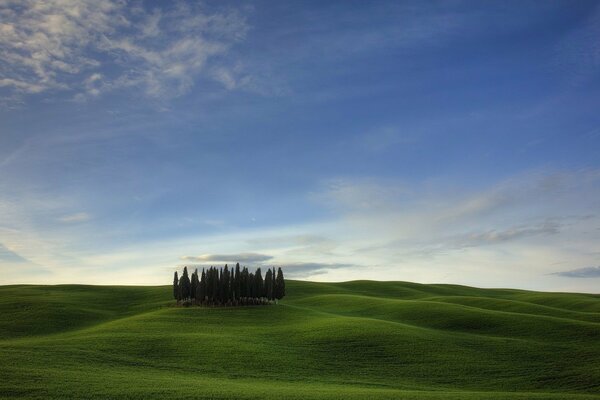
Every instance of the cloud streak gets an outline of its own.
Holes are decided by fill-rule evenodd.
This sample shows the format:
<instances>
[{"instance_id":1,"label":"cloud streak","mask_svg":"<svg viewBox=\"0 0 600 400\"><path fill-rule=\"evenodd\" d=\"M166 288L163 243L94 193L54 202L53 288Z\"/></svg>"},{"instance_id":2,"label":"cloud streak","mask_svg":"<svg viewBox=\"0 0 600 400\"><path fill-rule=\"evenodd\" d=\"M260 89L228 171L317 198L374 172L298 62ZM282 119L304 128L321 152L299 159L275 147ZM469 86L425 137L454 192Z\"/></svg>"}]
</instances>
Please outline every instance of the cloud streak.
<instances>
[{"instance_id":1,"label":"cloud streak","mask_svg":"<svg viewBox=\"0 0 600 400\"><path fill-rule=\"evenodd\" d=\"M558 276L572 278L600 278L600 265L595 267L586 267L567 271L557 272L553 274Z\"/></svg>"},{"instance_id":2,"label":"cloud streak","mask_svg":"<svg viewBox=\"0 0 600 400\"><path fill-rule=\"evenodd\" d=\"M72 223L85 222L90 220L91 216L87 213L83 212L78 212L80 213L76 213L63 216L59 218L59 221L65 223Z\"/></svg>"},{"instance_id":3,"label":"cloud streak","mask_svg":"<svg viewBox=\"0 0 600 400\"><path fill-rule=\"evenodd\" d=\"M332 270L356 267L356 264L336 263L303 262L293 262L289 263L285 263L281 264L284 268L286 276L292 278L304 278L316 275L324 274Z\"/></svg>"},{"instance_id":4,"label":"cloud streak","mask_svg":"<svg viewBox=\"0 0 600 400\"><path fill-rule=\"evenodd\" d=\"M15 252L12 251L7 248L1 242L0 245L0 262L13 263L24 263L29 261L27 260Z\"/></svg>"},{"instance_id":5,"label":"cloud streak","mask_svg":"<svg viewBox=\"0 0 600 400\"><path fill-rule=\"evenodd\" d=\"M457 248L474 247L484 245L491 245L519 239L541 235L547 235L558 234L561 225L553 221L546 221L540 224L529 226L519 226L504 230L492 230L484 232L467 234L450 240L452 247Z\"/></svg>"},{"instance_id":6,"label":"cloud streak","mask_svg":"<svg viewBox=\"0 0 600 400\"><path fill-rule=\"evenodd\" d=\"M403 253L406 256L431 258L429 257L438 256L452 252L481 247L494 246L501 246L513 241L516 242L540 236L553 235L559 234L562 227L562 225L555 221L548 220L538 224L517 226L506 229L497 229L479 232L475 232L464 234L458 234L440 238L423 245L420 248L418 243L413 245L409 244L407 245L414 248ZM374 249L367 248L364 250L368 251L386 248L406 248L407 243L400 241L396 241Z\"/></svg>"},{"instance_id":7,"label":"cloud streak","mask_svg":"<svg viewBox=\"0 0 600 400\"><path fill-rule=\"evenodd\" d=\"M196 262L208 262L212 261L219 262L229 262L252 263L261 262L269 260L274 257L269 255L264 254L254 253L239 253L237 254L206 254L198 256L182 256L181 260L185 261Z\"/></svg>"}]
</instances>

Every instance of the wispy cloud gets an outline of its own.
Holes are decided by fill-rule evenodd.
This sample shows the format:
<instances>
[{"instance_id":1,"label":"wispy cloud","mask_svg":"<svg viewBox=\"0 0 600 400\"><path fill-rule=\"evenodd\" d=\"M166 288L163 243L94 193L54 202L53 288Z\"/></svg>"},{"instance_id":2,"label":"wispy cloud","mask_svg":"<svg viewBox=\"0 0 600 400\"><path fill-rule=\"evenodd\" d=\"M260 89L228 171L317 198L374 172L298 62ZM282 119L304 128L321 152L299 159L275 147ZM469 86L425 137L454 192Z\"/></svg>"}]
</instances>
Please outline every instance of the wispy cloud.
<instances>
[{"instance_id":1,"label":"wispy cloud","mask_svg":"<svg viewBox=\"0 0 600 400\"><path fill-rule=\"evenodd\" d=\"M244 39L248 27L244 17L236 10L230 8L208 13L202 5L182 3L170 5L164 10L157 8L149 11L118 0L69 2L61 0L38 2L34 0L2 2L0 11L0 49L3 55L0 65L0 88L8 89L10 93L23 95L57 90L70 92L78 100L125 88L138 88L149 97L166 98L179 96L189 91L203 71L205 77L222 83L227 88L233 88L238 74L226 65L207 65L214 56L225 54L233 44ZM216 77L211 69L222 71Z\"/></svg>"},{"instance_id":2,"label":"wispy cloud","mask_svg":"<svg viewBox=\"0 0 600 400\"><path fill-rule=\"evenodd\" d=\"M292 278L305 278L330 272L331 270L352 268L357 266L355 264L335 263L304 262L293 262L289 263L283 263L281 264L284 268L286 276Z\"/></svg>"},{"instance_id":3,"label":"wispy cloud","mask_svg":"<svg viewBox=\"0 0 600 400\"><path fill-rule=\"evenodd\" d=\"M401 241L394 241L378 247L363 249L366 251L371 251L384 248L409 249L402 253L404 256L429 258L467 249L481 247L498 245L501 246L509 242L523 240L540 236L554 235L559 234L562 224L552 220L548 220L537 224L516 226L505 229L497 229L478 232L462 233L435 238L434 240L424 240L420 243Z\"/></svg>"},{"instance_id":4,"label":"wispy cloud","mask_svg":"<svg viewBox=\"0 0 600 400\"><path fill-rule=\"evenodd\" d=\"M453 247L458 248L462 248L483 245L488 245L505 242L513 240L541 235L548 235L557 234L560 229L560 224L554 221L549 220L538 224L513 227L505 230L491 230L483 232L472 233L455 237L449 240Z\"/></svg>"},{"instance_id":5,"label":"wispy cloud","mask_svg":"<svg viewBox=\"0 0 600 400\"><path fill-rule=\"evenodd\" d=\"M19 263L28 262L27 260L15 252L12 251L7 248L1 243L0 244L0 262L13 263Z\"/></svg>"},{"instance_id":6,"label":"wispy cloud","mask_svg":"<svg viewBox=\"0 0 600 400\"><path fill-rule=\"evenodd\" d=\"M529 219L538 215L547 220L550 208L554 212L562 211L558 216L563 216L565 210L560 210L560 205L579 196L575 193L598 193L597 184L600 180L600 171L592 168L572 171L535 171L521 174L482 188L478 191L466 186L462 187L439 181L433 181L415 184L396 179L364 178L342 178L325 181L320 191L311 195L313 200L329 208L337 214L351 218L360 218L368 215L371 220L383 215L390 226L395 221L388 218L418 216L418 221L437 224L470 226L465 222L474 222L484 219L492 219L502 214L520 211L525 207L531 207L534 212L529 215ZM580 202L593 205L584 198L579 198ZM411 226L412 231L417 227Z\"/></svg>"},{"instance_id":7,"label":"wispy cloud","mask_svg":"<svg viewBox=\"0 0 600 400\"><path fill-rule=\"evenodd\" d=\"M462 247L475 246L482 244L490 244L506 242L510 240L514 240L522 238L540 235L551 235L559 232L559 224L552 221L547 221L540 224L529 226L521 226L504 230L494 230L466 235L463 240L458 240L457 244Z\"/></svg>"},{"instance_id":8,"label":"wispy cloud","mask_svg":"<svg viewBox=\"0 0 600 400\"><path fill-rule=\"evenodd\" d=\"M251 263L260 262L272 259L274 257L269 255L256 253L240 253L236 254L206 254L198 256L182 256L181 260L193 262L207 262L211 261L220 262L230 262Z\"/></svg>"},{"instance_id":9,"label":"wispy cloud","mask_svg":"<svg viewBox=\"0 0 600 400\"><path fill-rule=\"evenodd\" d=\"M390 179L354 178L339 178L326 181L320 191L316 192L312 194L312 199L341 213L361 213L380 212L391 208L395 208L399 201L407 198L410 194L411 190L409 186L397 180Z\"/></svg>"},{"instance_id":10,"label":"wispy cloud","mask_svg":"<svg viewBox=\"0 0 600 400\"><path fill-rule=\"evenodd\" d=\"M327 243L331 241L331 239L317 235L303 234L301 235L294 235L274 236L254 238L248 239L247 241L250 245L257 246L275 247L298 246L303 246Z\"/></svg>"},{"instance_id":11,"label":"wispy cloud","mask_svg":"<svg viewBox=\"0 0 600 400\"><path fill-rule=\"evenodd\" d=\"M87 221L91 219L91 217L88 213L82 212L78 212L80 213L77 213L65 215L59 218L59 221L65 223L74 223L83 222Z\"/></svg>"},{"instance_id":12,"label":"wispy cloud","mask_svg":"<svg viewBox=\"0 0 600 400\"><path fill-rule=\"evenodd\" d=\"M265 255L248 253L228 256L224 255L210 255L195 257L186 256L180 258L184 261L190 261L190 264L183 264L179 267L186 265L189 267L204 268L210 266L209 262L232 263L239 262L243 264L247 263L252 265L253 267L270 268L274 266L283 268L285 273L286 277L296 279L304 279L318 275L329 273L335 270L352 268L358 266L356 264L346 263L308 262L287 261L283 258L274 259L274 257Z\"/></svg>"},{"instance_id":13,"label":"wispy cloud","mask_svg":"<svg viewBox=\"0 0 600 400\"><path fill-rule=\"evenodd\" d=\"M600 278L600 265L595 267L586 267L567 271L557 272L552 274L564 277L575 278Z\"/></svg>"},{"instance_id":14,"label":"wispy cloud","mask_svg":"<svg viewBox=\"0 0 600 400\"><path fill-rule=\"evenodd\" d=\"M246 242L251 246L260 248L276 250L280 252L282 256L290 258L302 257L308 254L320 257L329 257L333 255L335 249L339 244L331 238L323 236L311 234L303 234L301 235L283 235L275 237L261 237L250 239Z\"/></svg>"},{"instance_id":15,"label":"wispy cloud","mask_svg":"<svg viewBox=\"0 0 600 400\"><path fill-rule=\"evenodd\" d=\"M358 137L358 145L362 146L376 153L387 151L397 146L414 146L417 141L417 135L408 133L395 126L384 126L371 130Z\"/></svg>"}]
</instances>

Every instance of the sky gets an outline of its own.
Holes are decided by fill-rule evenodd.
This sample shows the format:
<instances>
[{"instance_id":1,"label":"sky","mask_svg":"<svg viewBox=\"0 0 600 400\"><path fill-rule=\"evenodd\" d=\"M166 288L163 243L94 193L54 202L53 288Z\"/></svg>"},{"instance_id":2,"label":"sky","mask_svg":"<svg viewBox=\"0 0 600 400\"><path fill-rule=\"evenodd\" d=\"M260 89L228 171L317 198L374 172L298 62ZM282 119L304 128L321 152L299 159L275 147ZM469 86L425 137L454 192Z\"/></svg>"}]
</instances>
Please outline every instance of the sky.
<instances>
[{"instance_id":1,"label":"sky","mask_svg":"<svg viewBox=\"0 0 600 400\"><path fill-rule=\"evenodd\" d=\"M204 2L24 0L2 0L0 10L0 285L13 283L170 284L174 270L239 262L250 267L282 266L287 278L321 281L392 280L557 291L600 292L600 1L329 1L210 1Z\"/></svg>"}]
</instances>

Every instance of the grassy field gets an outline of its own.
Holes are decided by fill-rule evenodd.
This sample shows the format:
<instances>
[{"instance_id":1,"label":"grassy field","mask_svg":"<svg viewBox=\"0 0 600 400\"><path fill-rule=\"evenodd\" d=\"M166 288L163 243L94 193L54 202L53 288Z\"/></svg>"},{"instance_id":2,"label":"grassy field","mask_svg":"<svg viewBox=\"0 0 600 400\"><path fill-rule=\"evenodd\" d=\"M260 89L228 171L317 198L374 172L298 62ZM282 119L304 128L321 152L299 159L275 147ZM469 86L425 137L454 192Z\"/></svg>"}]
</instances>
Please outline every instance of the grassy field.
<instances>
[{"instance_id":1,"label":"grassy field","mask_svg":"<svg viewBox=\"0 0 600 400\"><path fill-rule=\"evenodd\" d=\"M69 285L53 286L0 286L0 398L183 399L600 399L600 295L544 293L513 290L491 290L449 285L424 285L402 282L359 281L333 284L287 281L288 296L279 305L238 308L173 308L170 287L112 287Z\"/></svg>"}]
</instances>

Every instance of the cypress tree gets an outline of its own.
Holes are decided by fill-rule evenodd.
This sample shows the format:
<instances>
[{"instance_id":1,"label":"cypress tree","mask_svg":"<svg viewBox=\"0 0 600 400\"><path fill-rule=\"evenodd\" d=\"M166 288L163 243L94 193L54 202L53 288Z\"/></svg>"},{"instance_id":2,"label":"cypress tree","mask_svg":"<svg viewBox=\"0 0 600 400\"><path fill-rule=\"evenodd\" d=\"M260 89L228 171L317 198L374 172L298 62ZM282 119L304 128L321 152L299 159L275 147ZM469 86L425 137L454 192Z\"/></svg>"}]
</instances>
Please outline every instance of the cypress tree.
<instances>
[{"instance_id":1,"label":"cypress tree","mask_svg":"<svg viewBox=\"0 0 600 400\"><path fill-rule=\"evenodd\" d=\"M214 266L212 269L212 282L213 288L212 301L215 302L218 300L219 284L219 276L218 272Z\"/></svg>"},{"instance_id":2,"label":"cypress tree","mask_svg":"<svg viewBox=\"0 0 600 400\"><path fill-rule=\"evenodd\" d=\"M251 274L249 270L245 266L245 276L244 285L246 293L246 297L250 298L252 293L251 288L251 283L250 285L251 279Z\"/></svg>"},{"instance_id":3,"label":"cypress tree","mask_svg":"<svg viewBox=\"0 0 600 400\"><path fill-rule=\"evenodd\" d=\"M198 284L199 283L198 276L198 270L196 269L192 274L191 283L191 287L190 296L193 300L197 300Z\"/></svg>"},{"instance_id":4,"label":"cypress tree","mask_svg":"<svg viewBox=\"0 0 600 400\"><path fill-rule=\"evenodd\" d=\"M216 303L219 299L219 271L214 266L213 271L213 301Z\"/></svg>"},{"instance_id":5,"label":"cypress tree","mask_svg":"<svg viewBox=\"0 0 600 400\"><path fill-rule=\"evenodd\" d=\"M230 272L229 289L229 300L234 301L235 299L235 276L233 268Z\"/></svg>"},{"instance_id":6,"label":"cypress tree","mask_svg":"<svg viewBox=\"0 0 600 400\"><path fill-rule=\"evenodd\" d=\"M223 287L223 303L226 303L228 299L229 288L230 276L230 272L227 264L226 263L227 270L223 269L223 279L222 283Z\"/></svg>"},{"instance_id":7,"label":"cypress tree","mask_svg":"<svg viewBox=\"0 0 600 400\"><path fill-rule=\"evenodd\" d=\"M191 287L190 280L188 274L187 267L184 267L183 275L182 276L180 280L181 296L183 300L186 300L190 298L190 291Z\"/></svg>"},{"instance_id":8,"label":"cypress tree","mask_svg":"<svg viewBox=\"0 0 600 400\"><path fill-rule=\"evenodd\" d=\"M212 283L212 267L207 270L206 275L206 291L207 301L210 301L212 297L213 290Z\"/></svg>"},{"instance_id":9,"label":"cypress tree","mask_svg":"<svg viewBox=\"0 0 600 400\"><path fill-rule=\"evenodd\" d=\"M229 273L228 265L226 263L225 266L223 270L222 283L222 302L225 303L228 301L229 297L229 284L230 280Z\"/></svg>"},{"instance_id":10,"label":"cypress tree","mask_svg":"<svg viewBox=\"0 0 600 400\"><path fill-rule=\"evenodd\" d=\"M211 270L209 267L206 272L206 282L205 287L206 293L205 291L206 300L209 301L212 295L212 291L211 274Z\"/></svg>"},{"instance_id":11,"label":"cypress tree","mask_svg":"<svg viewBox=\"0 0 600 400\"><path fill-rule=\"evenodd\" d=\"M177 302L179 302L180 298L179 283L178 274L176 270L174 274L173 287L173 295Z\"/></svg>"},{"instance_id":12,"label":"cypress tree","mask_svg":"<svg viewBox=\"0 0 600 400\"><path fill-rule=\"evenodd\" d=\"M248 271L246 267L245 266L241 272L240 279L240 284L241 288L240 290L241 296L245 298L249 297L248 284Z\"/></svg>"},{"instance_id":13,"label":"cypress tree","mask_svg":"<svg viewBox=\"0 0 600 400\"><path fill-rule=\"evenodd\" d=\"M252 298L256 297L256 293L255 288L256 290L254 274L250 272L248 275L247 288L248 286L248 297Z\"/></svg>"},{"instance_id":14,"label":"cypress tree","mask_svg":"<svg viewBox=\"0 0 600 400\"><path fill-rule=\"evenodd\" d=\"M241 276L239 263L236 263L236 265L234 279L235 284L234 285L235 299L238 300L241 296Z\"/></svg>"},{"instance_id":15,"label":"cypress tree","mask_svg":"<svg viewBox=\"0 0 600 400\"><path fill-rule=\"evenodd\" d=\"M212 267L212 285L213 289L212 298L211 300L214 302L218 301L219 297L219 273L216 268Z\"/></svg>"},{"instance_id":16,"label":"cypress tree","mask_svg":"<svg viewBox=\"0 0 600 400\"><path fill-rule=\"evenodd\" d=\"M264 297L264 283L262 275L261 268L258 268L255 273L255 297L260 298Z\"/></svg>"},{"instance_id":17,"label":"cypress tree","mask_svg":"<svg viewBox=\"0 0 600 400\"><path fill-rule=\"evenodd\" d=\"M285 296L285 283L282 270L279 266L277 273L276 282L276 290L275 297L280 300L281 299Z\"/></svg>"},{"instance_id":18,"label":"cypress tree","mask_svg":"<svg viewBox=\"0 0 600 400\"><path fill-rule=\"evenodd\" d=\"M269 300L271 300L273 292L272 277L272 273L271 269L268 269L265 276L265 282L264 280L265 288L265 297Z\"/></svg>"},{"instance_id":19,"label":"cypress tree","mask_svg":"<svg viewBox=\"0 0 600 400\"><path fill-rule=\"evenodd\" d=\"M198 293L198 299L201 303L205 301L206 293L206 276L204 268L203 267L202 271L199 284Z\"/></svg>"},{"instance_id":20,"label":"cypress tree","mask_svg":"<svg viewBox=\"0 0 600 400\"><path fill-rule=\"evenodd\" d=\"M271 278L272 280L271 284L272 286L272 295L270 300L275 300L276 288L276 274L275 267L273 267L272 270Z\"/></svg>"}]
</instances>

